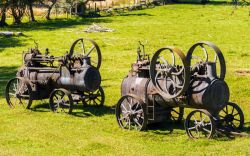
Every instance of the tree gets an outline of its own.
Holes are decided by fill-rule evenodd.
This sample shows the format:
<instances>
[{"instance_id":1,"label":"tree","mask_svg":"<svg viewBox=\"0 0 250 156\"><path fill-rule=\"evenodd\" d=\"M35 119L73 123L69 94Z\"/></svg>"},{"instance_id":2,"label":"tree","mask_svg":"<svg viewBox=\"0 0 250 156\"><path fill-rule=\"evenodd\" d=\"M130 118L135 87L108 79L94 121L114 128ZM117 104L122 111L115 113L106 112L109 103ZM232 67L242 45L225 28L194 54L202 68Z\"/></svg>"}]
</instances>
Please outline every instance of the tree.
<instances>
[{"instance_id":1,"label":"tree","mask_svg":"<svg viewBox=\"0 0 250 156\"><path fill-rule=\"evenodd\" d=\"M73 8L77 6L75 5L79 5L82 6L82 12L83 10L82 15L83 15L85 14L87 7L86 7L88 2L92 0L60 0L60 6L63 6L65 8Z\"/></svg>"},{"instance_id":2,"label":"tree","mask_svg":"<svg viewBox=\"0 0 250 156\"><path fill-rule=\"evenodd\" d=\"M28 7L30 14L30 20L31 22L35 22L36 21L35 18L33 10L33 5L36 0L26 0L26 3Z\"/></svg>"},{"instance_id":3,"label":"tree","mask_svg":"<svg viewBox=\"0 0 250 156\"><path fill-rule=\"evenodd\" d=\"M51 11L54 6L57 2L59 0L39 0L40 3L44 5L47 9L46 19L48 20L52 19L50 17Z\"/></svg>"},{"instance_id":4,"label":"tree","mask_svg":"<svg viewBox=\"0 0 250 156\"><path fill-rule=\"evenodd\" d=\"M7 0L4 0L0 1L0 15L1 19L0 20L0 27L3 27L8 25L6 22L6 14L9 3Z\"/></svg>"},{"instance_id":5,"label":"tree","mask_svg":"<svg viewBox=\"0 0 250 156\"><path fill-rule=\"evenodd\" d=\"M23 16L25 12L26 4L24 0L10 0L9 9L10 7L10 13L13 17L14 21L14 24L20 24Z\"/></svg>"},{"instance_id":6,"label":"tree","mask_svg":"<svg viewBox=\"0 0 250 156\"><path fill-rule=\"evenodd\" d=\"M85 12L86 14L87 7L87 3L92 0L80 0L80 1L83 6L83 13L82 15L83 17Z\"/></svg>"}]
</instances>

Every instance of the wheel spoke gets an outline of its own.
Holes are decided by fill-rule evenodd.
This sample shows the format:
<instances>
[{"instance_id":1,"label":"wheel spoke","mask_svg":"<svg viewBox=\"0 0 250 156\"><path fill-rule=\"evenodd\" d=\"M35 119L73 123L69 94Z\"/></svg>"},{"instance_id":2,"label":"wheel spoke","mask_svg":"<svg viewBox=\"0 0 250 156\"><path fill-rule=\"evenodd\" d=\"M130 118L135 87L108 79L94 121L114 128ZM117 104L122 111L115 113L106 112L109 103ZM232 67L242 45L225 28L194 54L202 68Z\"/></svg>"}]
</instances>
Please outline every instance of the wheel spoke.
<instances>
[{"instance_id":1,"label":"wheel spoke","mask_svg":"<svg viewBox=\"0 0 250 156\"><path fill-rule=\"evenodd\" d=\"M233 119L240 122L240 120L235 118Z\"/></svg>"},{"instance_id":2,"label":"wheel spoke","mask_svg":"<svg viewBox=\"0 0 250 156\"><path fill-rule=\"evenodd\" d=\"M85 48L84 43L82 38L81 42L82 50L83 54L85 54Z\"/></svg>"},{"instance_id":3,"label":"wheel spoke","mask_svg":"<svg viewBox=\"0 0 250 156\"><path fill-rule=\"evenodd\" d=\"M135 113L141 114L142 112L143 114L143 109L141 107L141 109L136 111Z\"/></svg>"},{"instance_id":4,"label":"wheel spoke","mask_svg":"<svg viewBox=\"0 0 250 156\"><path fill-rule=\"evenodd\" d=\"M211 131L203 127L202 130L206 131L208 133L212 132Z\"/></svg>"},{"instance_id":5,"label":"wheel spoke","mask_svg":"<svg viewBox=\"0 0 250 156\"><path fill-rule=\"evenodd\" d=\"M235 108L233 106L231 114L233 115L234 114L234 110Z\"/></svg>"},{"instance_id":6,"label":"wheel spoke","mask_svg":"<svg viewBox=\"0 0 250 156\"><path fill-rule=\"evenodd\" d=\"M141 128L143 126L136 120L138 119L133 119L137 125Z\"/></svg>"},{"instance_id":7,"label":"wheel spoke","mask_svg":"<svg viewBox=\"0 0 250 156\"><path fill-rule=\"evenodd\" d=\"M192 130L197 128L195 126L193 127L188 128L188 130Z\"/></svg>"},{"instance_id":8,"label":"wheel spoke","mask_svg":"<svg viewBox=\"0 0 250 156\"><path fill-rule=\"evenodd\" d=\"M234 117L238 115L239 115L238 111L237 113L233 115Z\"/></svg>"},{"instance_id":9,"label":"wheel spoke","mask_svg":"<svg viewBox=\"0 0 250 156\"><path fill-rule=\"evenodd\" d=\"M87 56L89 56L91 52L95 49L95 45L94 47L93 45L86 55Z\"/></svg>"},{"instance_id":10,"label":"wheel spoke","mask_svg":"<svg viewBox=\"0 0 250 156\"><path fill-rule=\"evenodd\" d=\"M128 111L124 105L122 103L122 107L128 112Z\"/></svg>"}]
</instances>

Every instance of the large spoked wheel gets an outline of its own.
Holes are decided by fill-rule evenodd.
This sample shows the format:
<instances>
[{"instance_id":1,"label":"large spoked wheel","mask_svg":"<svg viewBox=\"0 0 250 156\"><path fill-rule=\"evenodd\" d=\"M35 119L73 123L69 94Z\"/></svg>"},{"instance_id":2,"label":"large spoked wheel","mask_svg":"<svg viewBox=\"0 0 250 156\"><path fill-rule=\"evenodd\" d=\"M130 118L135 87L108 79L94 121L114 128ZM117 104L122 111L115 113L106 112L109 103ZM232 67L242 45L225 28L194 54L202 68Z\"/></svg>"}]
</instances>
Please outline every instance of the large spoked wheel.
<instances>
[{"instance_id":1,"label":"large spoked wheel","mask_svg":"<svg viewBox=\"0 0 250 156\"><path fill-rule=\"evenodd\" d=\"M141 131L146 129L147 124L147 120L146 107L145 103L138 98L138 97L131 95L127 95L125 96L124 96L119 100L117 105L116 108L116 118L118 123L120 127L124 129L135 130Z\"/></svg>"},{"instance_id":2,"label":"large spoked wheel","mask_svg":"<svg viewBox=\"0 0 250 156\"><path fill-rule=\"evenodd\" d=\"M221 121L223 127L228 128L234 130L239 130L243 129L244 121L244 115L241 109L237 104L230 102L228 102L224 108L219 112L220 121Z\"/></svg>"},{"instance_id":3,"label":"large spoked wheel","mask_svg":"<svg viewBox=\"0 0 250 156\"><path fill-rule=\"evenodd\" d=\"M73 107L73 100L71 95L70 92L64 89L56 89L51 93L50 98L50 107L53 112L59 112L68 113L68 114L72 113Z\"/></svg>"},{"instance_id":4,"label":"large spoked wheel","mask_svg":"<svg viewBox=\"0 0 250 156\"><path fill-rule=\"evenodd\" d=\"M15 79L11 79L7 84L5 93L6 95L6 100L10 108L20 107L24 108L29 109L32 104L32 89L29 83L23 78L13 78Z\"/></svg>"},{"instance_id":5,"label":"large spoked wheel","mask_svg":"<svg viewBox=\"0 0 250 156\"><path fill-rule=\"evenodd\" d=\"M208 111L204 110L194 110L188 115L185 121L185 129L188 136L193 139L206 138L212 138L215 132L215 122L211 115Z\"/></svg>"},{"instance_id":6,"label":"large spoked wheel","mask_svg":"<svg viewBox=\"0 0 250 156\"><path fill-rule=\"evenodd\" d=\"M170 114L169 115L171 120L177 123L181 123L183 119L184 112L184 108L182 107L177 107L175 108L171 108Z\"/></svg>"},{"instance_id":7,"label":"large spoked wheel","mask_svg":"<svg viewBox=\"0 0 250 156\"><path fill-rule=\"evenodd\" d=\"M90 61L91 65L99 69L101 65L101 60L102 58L100 49L96 42L90 39L87 39L81 38L77 40L72 44L69 55L70 57L77 56L90 57Z\"/></svg>"},{"instance_id":8,"label":"large spoked wheel","mask_svg":"<svg viewBox=\"0 0 250 156\"><path fill-rule=\"evenodd\" d=\"M220 49L214 44L210 42L206 41L202 41L193 45L189 50L187 54L187 60L193 70L197 64L205 64L209 62L211 62L216 63L217 75L217 77L223 80L224 80L226 72L226 68L225 61L224 57Z\"/></svg>"},{"instance_id":9,"label":"large spoked wheel","mask_svg":"<svg viewBox=\"0 0 250 156\"><path fill-rule=\"evenodd\" d=\"M105 101L105 96L104 91L102 87L99 87L99 89L93 92L86 92L84 93L84 97L82 103L83 101L83 106L92 106L90 105L97 106L103 106Z\"/></svg>"},{"instance_id":10,"label":"large spoked wheel","mask_svg":"<svg viewBox=\"0 0 250 156\"><path fill-rule=\"evenodd\" d=\"M166 47L158 50L154 55L151 61L150 68L150 75L153 83L161 95L167 98L175 98L182 94L187 90L189 83L190 76L190 72L186 59L185 55L179 49L171 47Z\"/></svg>"}]
</instances>

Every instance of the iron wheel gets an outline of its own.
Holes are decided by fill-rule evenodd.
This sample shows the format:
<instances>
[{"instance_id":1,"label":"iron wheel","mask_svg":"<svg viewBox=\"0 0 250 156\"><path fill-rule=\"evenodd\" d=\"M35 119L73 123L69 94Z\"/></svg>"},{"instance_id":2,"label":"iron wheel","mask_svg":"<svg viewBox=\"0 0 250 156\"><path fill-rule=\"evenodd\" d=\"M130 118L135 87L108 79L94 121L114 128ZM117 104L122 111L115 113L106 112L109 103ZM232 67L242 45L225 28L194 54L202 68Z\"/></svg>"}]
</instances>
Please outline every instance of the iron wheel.
<instances>
[{"instance_id":1,"label":"iron wheel","mask_svg":"<svg viewBox=\"0 0 250 156\"><path fill-rule=\"evenodd\" d=\"M193 139L206 138L212 138L215 132L215 122L213 118L209 112L205 110L199 109L200 110L195 110L188 114L188 115L185 121L185 129L188 136Z\"/></svg>"},{"instance_id":2,"label":"iron wheel","mask_svg":"<svg viewBox=\"0 0 250 156\"><path fill-rule=\"evenodd\" d=\"M125 129L141 131L146 129L147 121L146 106L144 102L135 96L133 95L128 95L124 96L119 100L117 105L116 108L116 118L118 123L121 128Z\"/></svg>"},{"instance_id":3,"label":"iron wheel","mask_svg":"<svg viewBox=\"0 0 250 156\"><path fill-rule=\"evenodd\" d=\"M102 87L98 87L100 88L93 92L85 92L84 95L85 96L82 101L83 102L83 106L92 106L90 105L99 106L103 106L105 101L105 96L104 91Z\"/></svg>"},{"instance_id":4,"label":"iron wheel","mask_svg":"<svg viewBox=\"0 0 250 156\"><path fill-rule=\"evenodd\" d=\"M86 57L90 57L91 59L91 65L99 69L101 65L101 60L102 58L100 49L96 42L90 39L81 38L77 40L71 45L69 56L71 57L79 55Z\"/></svg>"},{"instance_id":5,"label":"iron wheel","mask_svg":"<svg viewBox=\"0 0 250 156\"><path fill-rule=\"evenodd\" d=\"M56 89L51 93L50 98L50 107L53 112L59 112L68 113L68 114L72 113L73 109L73 100L71 95L70 92L64 89Z\"/></svg>"},{"instance_id":6,"label":"iron wheel","mask_svg":"<svg viewBox=\"0 0 250 156\"><path fill-rule=\"evenodd\" d=\"M220 121L222 121L222 126L227 127L225 128L236 129L240 130L243 129L244 121L244 115L241 109L237 104L230 102L228 102L224 108L219 112Z\"/></svg>"},{"instance_id":7,"label":"iron wheel","mask_svg":"<svg viewBox=\"0 0 250 156\"><path fill-rule=\"evenodd\" d=\"M13 78L15 79L11 79L7 84L5 93L7 104L8 102L9 107L13 108L18 107L22 107L28 109L31 107L32 103L32 89L29 83L23 78Z\"/></svg>"}]
</instances>

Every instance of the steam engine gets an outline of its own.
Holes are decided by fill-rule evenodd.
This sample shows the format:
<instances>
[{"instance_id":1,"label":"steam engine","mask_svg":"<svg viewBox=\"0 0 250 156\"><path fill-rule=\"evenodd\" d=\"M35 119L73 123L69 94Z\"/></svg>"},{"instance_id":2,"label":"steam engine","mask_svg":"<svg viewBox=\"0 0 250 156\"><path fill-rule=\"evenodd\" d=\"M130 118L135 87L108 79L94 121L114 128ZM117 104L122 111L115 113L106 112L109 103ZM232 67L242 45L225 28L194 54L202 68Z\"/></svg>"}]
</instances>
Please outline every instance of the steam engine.
<instances>
[{"instance_id":1,"label":"steam engine","mask_svg":"<svg viewBox=\"0 0 250 156\"><path fill-rule=\"evenodd\" d=\"M77 102L82 101L86 104L84 101L89 100L87 101L94 100L100 95L102 99L104 95L102 88L100 86L101 82L101 78L99 70L101 63L101 55L100 50L98 46L94 41L82 38L75 41L72 46L69 53L59 57L55 57L49 54L49 50L47 48L45 54L41 53L38 48L31 49L27 52L23 54L23 65L17 73L17 78L11 80L8 84L6 88L6 97L8 104L12 107L16 104L10 99L15 98L19 99L20 104L29 109L33 100L38 100L50 98L50 105L53 111L57 111L60 106L56 103L60 103L62 107L66 107L67 112L71 114L73 107L73 102ZM92 60L91 53L96 53L97 57L97 64L92 64ZM92 46L88 53L83 45L89 43L92 45ZM80 45L77 44L80 44L81 48L84 48L81 53L76 53L76 47ZM12 98L10 93L12 86L16 86ZM53 98L60 96L60 100L56 102ZM28 101L25 105L21 100ZM95 103L101 105L102 105L104 101L101 101L101 103ZM65 95L68 99L63 101ZM99 91L98 95L93 93ZM88 96L91 94L92 97ZM57 108L55 108L55 104Z\"/></svg>"},{"instance_id":2,"label":"steam engine","mask_svg":"<svg viewBox=\"0 0 250 156\"><path fill-rule=\"evenodd\" d=\"M228 110L224 115L220 112L224 112L230 105L234 110L237 106L237 111L243 114L239 107L235 104L229 102L229 89L224 80L226 70L224 57L218 47L210 42L199 42L192 46L188 52L187 57L178 49L174 47L165 47L158 50L154 55L150 61L149 56L145 54L143 45L143 55L140 54L141 50L138 51L138 58L136 62L132 64L132 68L127 76L122 80L121 91L122 97L119 101L116 108L116 115L119 126L126 129L130 129L145 130L147 125L152 123L165 121L171 119L177 121L181 121L183 118L184 108L191 108L196 109L195 112L190 113L185 122L185 127L188 135L192 138L198 137L189 131L193 130L196 132L201 131L205 133L207 138L213 136L215 124L218 128L222 125L232 128L242 128L244 122L244 118L240 117L236 119ZM202 57L192 54L197 51L199 46L206 56ZM214 60L209 60L208 47L214 51ZM201 118L193 122L193 118L197 113ZM238 120L241 122L230 125L234 121L238 122ZM194 62L195 58L199 61ZM190 127L194 129L189 130Z\"/></svg>"}]
</instances>

